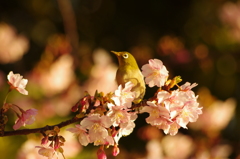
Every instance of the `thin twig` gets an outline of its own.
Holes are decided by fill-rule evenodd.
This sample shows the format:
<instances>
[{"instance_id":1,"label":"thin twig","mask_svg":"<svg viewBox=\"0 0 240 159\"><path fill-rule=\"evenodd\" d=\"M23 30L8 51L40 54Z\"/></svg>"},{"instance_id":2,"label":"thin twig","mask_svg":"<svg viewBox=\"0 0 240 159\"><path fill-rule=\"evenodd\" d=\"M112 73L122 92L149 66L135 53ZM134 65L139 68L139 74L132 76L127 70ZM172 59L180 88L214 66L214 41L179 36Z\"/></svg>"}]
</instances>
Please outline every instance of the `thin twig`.
<instances>
[{"instance_id":1,"label":"thin twig","mask_svg":"<svg viewBox=\"0 0 240 159\"><path fill-rule=\"evenodd\" d=\"M76 59L78 59L77 55L79 48L79 39L78 35L77 28L76 20L72 5L70 0L58 0L59 9L61 13L63 19L64 29L65 27L65 32L70 41L71 44L73 49L71 53L72 53L73 58L75 59L74 64L75 66L77 65L77 61Z\"/></svg>"},{"instance_id":2,"label":"thin twig","mask_svg":"<svg viewBox=\"0 0 240 159\"><path fill-rule=\"evenodd\" d=\"M12 131L4 131L4 135L2 136L0 136L1 137L8 136L23 135L28 135L34 133L41 133L46 131L47 130L53 130L55 126L58 126L60 128L64 127L73 123L81 121L84 118L79 118L75 117L71 119L70 119L55 125L50 126L46 125L46 126L40 128L28 129L24 129Z\"/></svg>"}]
</instances>

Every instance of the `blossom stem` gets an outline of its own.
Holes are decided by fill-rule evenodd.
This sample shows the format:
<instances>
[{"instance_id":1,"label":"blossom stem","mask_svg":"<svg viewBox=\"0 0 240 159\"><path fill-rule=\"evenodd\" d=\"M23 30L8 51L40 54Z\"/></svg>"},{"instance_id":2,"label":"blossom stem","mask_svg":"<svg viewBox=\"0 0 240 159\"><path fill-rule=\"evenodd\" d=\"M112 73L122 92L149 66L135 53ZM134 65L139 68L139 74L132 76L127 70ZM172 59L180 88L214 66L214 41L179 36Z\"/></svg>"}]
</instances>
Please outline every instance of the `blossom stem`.
<instances>
[{"instance_id":1,"label":"blossom stem","mask_svg":"<svg viewBox=\"0 0 240 159\"><path fill-rule=\"evenodd\" d=\"M8 96L10 93L12 89L10 87L9 89L4 100L3 105L5 105L7 100Z\"/></svg>"},{"instance_id":2,"label":"blossom stem","mask_svg":"<svg viewBox=\"0 0 240 159\"><path fill-rule=\"evenodd\" d=\"M15 104L12 104L12 106L14 106L18 108L21 113L24 113L25 112L22 108ZM13 110L16 112L14 109Z\"/></svg>"},{"instance_id":3,"label":"blossom stem","mask_svg":"<svg viewBox=\"0 0 240 159\"><path fill-rule=\"evenodd\" d=\"M63 158L66 159L63 153L61 153Z\"/></svg>"}]
</instances>

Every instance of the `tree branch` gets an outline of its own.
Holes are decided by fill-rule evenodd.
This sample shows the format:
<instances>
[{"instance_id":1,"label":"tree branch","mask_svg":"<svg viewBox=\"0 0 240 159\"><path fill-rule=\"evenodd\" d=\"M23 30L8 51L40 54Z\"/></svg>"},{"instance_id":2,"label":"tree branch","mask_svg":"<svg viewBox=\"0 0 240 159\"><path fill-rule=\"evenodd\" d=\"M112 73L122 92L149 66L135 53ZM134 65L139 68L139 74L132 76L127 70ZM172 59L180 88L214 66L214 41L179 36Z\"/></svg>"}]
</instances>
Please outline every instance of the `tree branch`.
<instances>
[{"instance_id":1,"label":"tree branch","mask_svg":"<svg viewBox=\"0 0 240 159\"><path fill-rule=\"evenodd\" d=\"M12 131L4 131L4 134L0 136L0 137L9 136L22 135L26 135L34 133L42 133L48 130L53 130L55 126L59 126L57 127L61 128L76 122L80 122L83 118L72 117L74 118L67 120L55 125L50 126L48 125L45 126L40 128L28 129L24 129Z\"/></svg>"}]
</instances>

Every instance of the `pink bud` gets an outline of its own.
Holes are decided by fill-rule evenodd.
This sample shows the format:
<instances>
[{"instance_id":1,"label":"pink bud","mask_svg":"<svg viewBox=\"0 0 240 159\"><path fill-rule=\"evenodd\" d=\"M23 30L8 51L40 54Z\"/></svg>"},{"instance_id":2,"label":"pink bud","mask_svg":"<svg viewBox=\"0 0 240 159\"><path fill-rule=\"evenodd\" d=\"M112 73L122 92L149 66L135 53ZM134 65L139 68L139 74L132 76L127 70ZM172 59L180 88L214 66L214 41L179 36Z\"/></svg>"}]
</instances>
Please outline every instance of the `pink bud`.
<instances>
[{"instance_id":1,"label":"pink bud","mask_svg":"<svg viewBox=\"0 0 240 159\"><path fill-rule=\"evenodd\" d=\"M76 112L78 109L78 104L75 104L71 109L72 112Z\"/></svg>"},{"instance_id":2,"label":"pink bud","mask_svg":"<svg viewBox=\"0 0 240 159\"><path fill-rule=\"evenodd\" d=\"M112 156L117 156L120 152L120 150L118 146L116 145L114 145L112 154L114 155Z\"/></svg>"},{"instance_id":3,"label":"pink bud","mask_svg":"<svg viewBox=\"0 0 240 159\"><path fill-rule=\"evenodd\" d=\"M55 150L57 150L60 146L60 144L58 136L57 136L55 140L54 149Z\"/></svg>"},{"instance_id":4,"label":"pink bud","mask_svg":"<svg viewBox=\"0 0 240 159\"><path fill-rule=\"evenodd\" d=\"M45 136L41 141L42 146L43 145L47 144L49 140L48 141L48 136Z\"/></svg>"},{"instance_id":5,"label":"pink bud","mask_svg":"<svg viewBox=\"0 0 240 159\"><path fill-rule=\"evenodd\" d=\"M78 101L71 109L72 112L76 112L77 111L79 106L81 105L81 101L82 99Z\"/></svg>"},{"instance_id":6,"label":"pink bud","mask_svg":"<svg viewBox=\"0 0 240 159\"><path fill-rule=\"evenodd\" d=\"M100 147L97 152L97 155L98 159L107 159L107 157L103 148L104 147Z\"/></svg>"}]
</instances>

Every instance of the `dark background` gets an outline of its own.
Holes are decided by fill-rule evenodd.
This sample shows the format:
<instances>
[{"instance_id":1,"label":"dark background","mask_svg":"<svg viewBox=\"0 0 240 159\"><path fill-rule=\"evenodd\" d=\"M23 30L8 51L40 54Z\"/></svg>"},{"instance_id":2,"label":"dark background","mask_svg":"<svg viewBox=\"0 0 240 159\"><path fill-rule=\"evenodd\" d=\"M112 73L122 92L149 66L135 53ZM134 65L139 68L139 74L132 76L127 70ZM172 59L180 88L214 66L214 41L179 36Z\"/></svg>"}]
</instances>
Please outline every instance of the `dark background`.
<instances>
[{"instance_id":1,"label":"dark background","mask_svg":"<svg viewBox=\"0 0 240 159\"><path fill-rule=\"evenodd\" d=\"M234 116L224 129L219 130L217 137L213 135L214 139L204 130L180 130L183 134L190 135L193 139L200 138L209 139L209 142L220 143L225 142L231 146L232 150L228 157L236 158L240 151L235 147L239 146L239 105L240 95L239 86L240 38L240 26L238 23L240 15L240 2L236 1L216 0L151 0L147 1L141 0L73 0L65 2L61 0L2 0L0 3L0 23L8 24L15 28L16 34L25 36L28 40L28 48L23 57L11 62L0 62L0 68L1 74L6 75L12 70L27 76L31 76L39 65L44 61L44 57L48 54L49 39L55 35L63 36L66 41L66 47L61 48L61 44L57 45L57 53L52 53L53 57L52 63L64 54L70 54L74 59L74 72L79 85L83 85L89 78L89 70L95 65L92 56L93 52L98 48L106 50L117 65L117 60L110 52L111 50L120 51L129 51L134 55L138 62L139 66L147 63L148 59L153 58L161 59L168 69L171 77L179 75L186 81L198 83L198 87L193 90L197 92L202 88L208 89L210 93L209 98L213 99L209 105L202 105L207 108L216 100L224 101L230 98L234 98L237 103ZM131 153L131 150L141 151L147 141L143 141L136 136L137 130L144 125L143 115L137 121L137 129L133 136L122 138L122 143ZM40 97L38 95L30 96L34 101L39 100L43 96L45 101L46 99L42 93ZM5 86L2 86L1 97L3 100L6 91ZM146 97L150 97L153 93L148 87ZM210 147L215 144L206 143L204 147ZM52 96L48 96L47 100L50 100L59 94ZM128 144L129 139L133 139L135 141ZM0 49L0 55L6 53ZM194 152L190 156L195 156L197 151ZM220 114L216 118L223 118ZM134 145L136 139L139 144ZM204 99L207 104L209 99ZM231 10L234 14L228 14ZM191 135L197 132L197 136ZM21 142L27 140L24 137ZM1 149L5 146L1 145Z\"/></svg>"}]
</instances>

